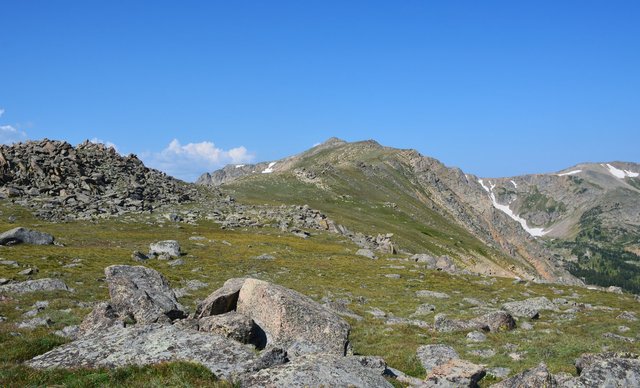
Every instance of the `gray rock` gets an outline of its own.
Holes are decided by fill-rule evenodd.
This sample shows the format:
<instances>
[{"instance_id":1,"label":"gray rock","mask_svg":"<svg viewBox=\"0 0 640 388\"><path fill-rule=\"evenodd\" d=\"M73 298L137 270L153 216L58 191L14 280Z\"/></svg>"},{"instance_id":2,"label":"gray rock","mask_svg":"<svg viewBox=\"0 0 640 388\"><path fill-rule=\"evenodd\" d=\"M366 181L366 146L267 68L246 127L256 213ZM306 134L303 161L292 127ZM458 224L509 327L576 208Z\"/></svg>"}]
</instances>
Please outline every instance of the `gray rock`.
<instances>
[{"instance_id":1,"label":"gray rock","mask_svg":"<svg viewBox=\"0 0 640 388\"><path fill-rule=\"evenodd\" d=\"M54 334L59 336L73 340L75 340L80 334L80 330L79 326L74 325L72 326L67 326L65 327L61 330L55 331Z\"/></svg>"},{"instance_id":2,"label":"gray rock","mask_svg":"<svg viewBox=\"0 0 640 388\"><path fill-rule=\"evenodd\" d=\"M564 386L585 388L590 387L636 387L640 386L640 360L638 354L626 353L604 353L600 354L586 354L581 356L576 362L576 366L579 376L574 379L564 383Z\"/></svg>"},{"instance_id":3,"label":"gray rock","mask_svg":"<svg viewBox=\"0 0 640 388\"><path fill-rule=\"evenodd\" d=\"M215 315L202 318L198 321L199 330L201 331L213 333L221 335L227 338L230 338L242 343L255 345L259 349L266 347L266 337L263 332L255 323L252 319L242 314L233 311L228 313L219 315Z\"/></svg>"},{"instance_id":4,"label":"gray rock","mask_svg":"<svg viewBox=\"0 0 640 388\"><path fill-rule=\"evenodd\" d=\"M486 371L488 376L491 376L499 379L503 379L509 375L511 371L511 369L502 367L493 367L495 368L490 368Z\"/></svg>"},{"instance_id":5,"label":"gray rock","mask_svg":"<svg viewBox=\"0 0 640 388\"><path fill-rule=\"evenodd\" d=\"M624 320L628 321L633 322L637 321L638 319L635 312L625 311L624 311L615 318L617 319Z\"/></svg>"},{"instance_id":6,"label":"gray rock","mask_svg":"<svg viewBox=\"0 0 640 388\"><path fill-rule=\"evenodd\" d=\"M54 240L53 236L49 234L21 227L18 227L0 234L0 245L10 245L23 243L33 245L48 245L53 244Z\"/></svg>"},{"instance_id":7,"label":"gray rock","mask_svg":"<svg viewBox=\"0 0 640 388\"><path fill-rule=\"evenodd\" d=\"M47 278L31 280L21 282L8 284L0 286L0 292L5 293L26 293L43 291L46 292L50 292L59 290L72 292L72 291L62 280Z\"/></svg>"},{"instance_id":8,"label":"gray rock","mask_svg":"<svg viewBox=\"0 0 640 388\"><path fill-rule=\"evenodd\" d=\"M481 332L477 331L473 331L468 333L466 337L467 341L474 342L482 342L486 341L487 338L485 334Z\"/></svg>"},{"instance_id":9,"label":"gray rock","mask_svg":"<svg viewBox=\"0 0 640 388\"><path fill-rule=\"evenodd\" d=\"M496 351L492 349L477 349L469 351L470 354L480 357L485 358L490 358L495 356L496 355Z\"/></svg>"},{"instance_id":10,"label":"gray rock","mask_svg":"<svg viewBox=\"0 0 640 388\"><path fill-rule=\"evenodd\" d=\"M506 388L547 387L552 388L558 386L556 379L549 371L543 362L536 367L525 371L505 380L493 385L492 388Z\"/></svg>"},{"instance_id":11,"label":"gray rock","mask_svg":"<svg viewBox=\"0 0 640 388\"><path fill-rule=\"evenodd\" d=\"M9 284L10 280L5 278L0 278L0 286L3 285Z\"/></svg>"},{"instance_id":12,"label":"gray rock","mask_svg":"<svg viewBox=\"0 0 640 388\"><path fill-rule=\"evenodd\" d=\"M421 304L412 315L413 316L422 316L430 314L434 312L436 308L434 305L430 304Z\"/></svg>"},{"instance_id":13,"label":"gray rock","mask_svg":"<svg viewBox=\"0 0 640 388\"><path fill-rule=\"evenodd\" d=\"M183 317L182 307L178 303L173 292L165 278L155 270L140 266L115 265L105 268L106 282L108 283L111 300L111 304L121 315L125 312L132 315L138 323L150 323L167 321Z\"/></svg>"},{"instance_id":14,"label":"gray rock","mask_svg":"<svg viewBox=\"0 0 640 388\"><path fill-rule=\"evenodd\" d=\"M429 298L444 299L449 298L449 295L445 293L433 291L425 290L418 290L420 291L416 291L416 296L420 298Z\"/></svg>"},{"instance_id":15,"label":"gray rock","mask_svg":"<svg viewBox=\"0 0 640 388\"><path fill-rule=\"evenodd\" d=\"M15 268L19 267L19 265L16 261L10 260L1 260L0 263L0 265L10 266Z\"/></svg>"},{"instance_id":16,"label":"gray rock","mask_svg":"<svg viewBox=\"0 0 640 388\"><path fill-rule=\"evenodd\" d=\"M149 256L155 256L166 255L170 257L179 257L181 254L181 250L180 246L178 242L174 240L166 240L157 242L150 244Z\"/></svg>"},{"instance_id":17,"label":"gray rock","mask_svg":"<svg viewBox=\"0 0 640 388\"><path fill-rule=\"evenodd\" d=\"M275 260L275 257L271 255L267 254L261 254L261 255L254 257L254 259L259 260Z\"/></svg>"},{"instance_id":18,"label":"gray rock","mask_svg":"<svg viewBox=\"0 0 640 388\"><path fill-rule=\"evenodd\" d=\"M226 281L222 287L212 293L203 301L198 304L195 311L194 316L197 319L212 315L223 314L235 310L237 306L237 303L240 291L246 279L244 278L233 278Z\"/></svg>"},{"instance_id":19,"label":"gray rock","mask_svg":"<svg viewBox=\"0 0 640 388\"><path fill-rule=\"evenodd\" d=\"M349 324L336 314L309 298L292 290L257 279L246 279L241 287L237 303L237 312L252 318L265 333L269 345L285 349L290 358L307 353L323 352L340 355L345 355L349 344L348 337L350 330Z\"/></svg>"},{"instance_id":20,"label":"gray rock","mask_svg":"<svg viewBox=\"0 0 640 388\"><path fill-rule=\"evenodd\" d=\"M52 324L53 322L47 317L43 317L45 318L35 318L25 321L18 323L17 327L23 329L34 329L41 326L48 326Z\"/></svg>"},{"instance_id":21,"label":"gray rock","mask_svg":"<svg viewBox=\"0 0 640 388\"><path fill-rule=\"evenodd\" d=\"M549 310L556 311L558 307L546 297L539 297L537 298L532 298L521 301L509 302L502 305L502 308L514 316L519 317L523 317L531 319L535 319L539 317L539 312L543 310Z\"/></svg>"},{"instance_id":22,"label":"gray rock","mask_svg":"<svg viewBox=\"0 0 640 388\"><path fill-rule=\"evenodd\" d=\"M366 257L372 259L377 259L377 257L374 252L369 249L366 249L362 248L364 249L359 249L355 254L357 255Z\"/></svg>"},{"instance_id":23,"label":"gray rock","mask_svg":"<svg viewBox=\"0 0 640 388\"><path fill-rule=\"evenodd\" d=\"M171 260L166 264L172 267L183 265L185 263L183 259L174 259L176 260Z\"/></svg>"},{"instance_id":24,"label":"gray rock","mask_svg":"<svg viewBox=\"0 0 640 388\"><path fill-rule=\"evenodd\" d=\"M376 318L385 318L387 315L384 311L378 308L374 308L369 310L366 312L372 315Z\"/></svg>"},{"instance_id":25,"label":"gray rock","mask_svg":"<svg viewBox=\"0 0 640 388\"><path fill-rule=\"evenodd\" d=\"M477 387L480 380L485 376L486 372L483 367L462 359L451 359L443 364L435 367L428 376L422 387Z\"/></svg>"},{"instance_id":26,"label":"gray rock","mask_svg":"<svg viewBox=\"0 0 640 388\"><path fill-rule=\"evenodd\" d=\"M452 348L446 345L440 344L436 344L432 345L424 345L419 347L416 354L427 374L430 374L433 369L438 366L446 363L452 359L458 359L460 358L457 352Z\"/></svg>"},{"instance_id":27,"label":"gray rock","mask_svg":"<svg viewBox=\"0 0 640 388\"><path fill-rule=\"evenodd\" d=\"M58 347L27 362L28 366L39 369L58 368L112 368L130 365L148 365L171 361L181 361L196 362L205 366L220 378L231 378L237 374L250 370L258 358L249 347L215 334L182 329L170 324L155 323L147 325L135 325L124 328L115 326L83 336L72 342Z\"/></svg>"},{"instance_id":28,"label":"gray rock","mask_svg":"<svg viewBox=\"0 0 640 388\"><path fill-rule=\"evenodd\" d=\"M241 379L240 385L244 387L358 387L366 388L387 387L393 387L382 375L378 367L372 368L363 365L361 358L357 357L344 357L328 354L305 354L288 363L268 369L264 369L250 376Z\"/></svg>"},{"instance_id":29,"label":"gray rock","mask_svg":"<svg viewBox=\"0 0 640 388\"><path fill-rule=\"evenodd\" d=\"M494 332L509 331L515 329L516 325L515 321L512 316L508 313L504 311L500 310L496 310L485 314L471 320L470 324L477 324L476 327L486 327L489 331Z\"/></svg>"},{"instance_id":30,"label":"gray rock","mask_svg":"<svg viewBox=\"0 0 640 388\"><path fill-rule=\"evenodd\" d=\"M36 268L28 268L17 273L20 275L27 276L29 276L37 273L40 271Z\"/></svg>"},{"instance_id":31,"label":"gray rock","mask_svg":"<svg viewBox=\"0 0 640 388\"><path fill-rule=\"evenodd\" d=\"M138 251L134 251L131 256L132 260L136 261L137 262L143 262L149 259L150 258L146 255Z\"/></svg>"}]
</instances>

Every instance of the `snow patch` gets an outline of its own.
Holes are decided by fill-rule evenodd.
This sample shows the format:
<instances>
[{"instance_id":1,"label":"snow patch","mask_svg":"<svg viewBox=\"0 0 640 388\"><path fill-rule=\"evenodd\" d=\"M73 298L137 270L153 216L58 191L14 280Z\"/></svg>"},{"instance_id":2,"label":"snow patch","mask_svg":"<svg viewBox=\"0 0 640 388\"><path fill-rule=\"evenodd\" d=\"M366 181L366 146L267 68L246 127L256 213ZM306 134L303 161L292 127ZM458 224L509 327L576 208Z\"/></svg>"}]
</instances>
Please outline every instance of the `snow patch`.
<instances>
[{"instance_id":1,"label":"snow patch","mask_svg":"<svg viewBox=\"0 0 640 388\"><path fill-rule=\"evenodd\" d=\"M640 173L637 173L626 170L622 170L615 167L609 164L606 164L606 166L609 170L610 173L614 176L620 179L625 179L623 178L629 177L634 178L640 176Z\"/></svg>"},{"instance_id":2,"label":"snow patch","mask_svg":"<svg viewBox=\"0 0 640 388\"><path fill-rule=\"evenodd\" d=\"M243 164L238 164L240 165L235 165L235 168L240 168L246 166Z\"/></svg>"},{"instance_id":3,"label":"snow patch","mask_svg":"<svg viewBox=\"0 0 640 388\"><path fill-rule=\"evenodd\" d=\"M517 187L518 187L516 182L514 180L510 180L510 182L515 186L513 187L517 189Z\"/></svg>"},{"instance_id":4,"label":"snow patch","mask_svg":"<svg viewBox=\"0 0 640 388\"><path fill-rule=\"evenodd\" d=\"M503 205L498 203L493 192L495 185L489 181L490 188L485 185L482 179L478 179L480 184L488 193L494 207L499 210L506 214L511 218L519 223L523 228L527 232L531 235L535 237L539 237L544 235L549 232L541 228L532 228L528 227L526 220L522 218L517 215L510 209L508 205Z\"/></svg>"},{"instance_id":5,"label":"snow patch","mask_svg":"<svg viewBox=\"0 0 640 388\"><path fill-rule=\"evenodd\" d=\"M276 162L272 162L270 163L269 163L268 167L261 172L264 174L272 173L273 171L272 167L276 164Z\"/></svg>"},{"instance_id":6,"label":"snow patch","mask_svg":"<svg viewBox=\"0 0 640 388\"><path fill-rule=\"evenodd\" d=\"M583 171L580 169L577 170L575 170L564 173L556 174L557 176L561 176L574 175L579 173Z\"/></svg>"}]
</instances>

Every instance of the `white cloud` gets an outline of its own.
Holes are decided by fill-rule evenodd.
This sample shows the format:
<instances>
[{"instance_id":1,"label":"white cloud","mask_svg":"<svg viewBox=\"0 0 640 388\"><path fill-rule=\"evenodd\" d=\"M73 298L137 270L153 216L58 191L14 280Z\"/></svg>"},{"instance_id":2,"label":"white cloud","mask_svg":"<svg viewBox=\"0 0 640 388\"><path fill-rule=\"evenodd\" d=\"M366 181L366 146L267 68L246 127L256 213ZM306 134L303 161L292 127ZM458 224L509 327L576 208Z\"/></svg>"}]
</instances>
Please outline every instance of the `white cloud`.
<instances>
[{"instance_id":1,"label":"white cloud","mask_svg":"<svg viewBox=\"0 0 640 388\"><path fill-rule=\"evenodd\" d=\"M5 110L2 108L0 108L0 117L4 114Z\"/></svg>"},{"instance_id":2,"label":"white cloud","mask_svg":"<svg viewBox=\"0 0 640 388\"><path fill-rule=\"evenodd\" d=\"M118 152L119 152L118 148L114 142L108 141L103 140L96 137L93 138L88 141L95 144L102 144L106 146L107 147L111 147L115 149L117 153Z\"/></svg>"},{"instance_id":3,"label":"white cloud","mask_svg":"<svg viewBox=\"0 0 640 388\"><path fill-rule=\"evenodd\" d=\"M27 136L26 132L19 130L14 127L10 125L0 125L0 144L11 144L27 140Z\"/></svg>"},{"instance_id":4,"label":"white cloud","mask_svg":"<svg viewBox=\"0 0 640 388\"><path fill-rule=\"evenodd\" d=\"M140 156L147 166L155 168L165 172L175 177L188 181L194 181L202 174L206 172L210 172L227 164L237 164L246 163L252 161L254 157L246 148L242 146L226 150L216 147L213 142L205 141L197 143L190 143L183 145L176 139L173 139L164 150L154 153L145 153Z\"/></svg>"}]
</instances>

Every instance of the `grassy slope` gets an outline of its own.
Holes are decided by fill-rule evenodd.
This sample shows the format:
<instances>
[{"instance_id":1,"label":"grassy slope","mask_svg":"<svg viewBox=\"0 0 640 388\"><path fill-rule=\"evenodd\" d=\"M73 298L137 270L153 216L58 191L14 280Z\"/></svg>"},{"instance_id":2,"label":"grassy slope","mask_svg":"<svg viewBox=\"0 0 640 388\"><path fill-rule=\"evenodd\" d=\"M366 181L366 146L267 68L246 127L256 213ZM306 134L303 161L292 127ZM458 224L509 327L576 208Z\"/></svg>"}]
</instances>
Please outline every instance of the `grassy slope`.
<instances>
[{"instance_id":1,"label":"grassy slope","mask_svg":"<svg viewBox=\"0 0 640 388\"><path fill-rule=\"evenodd\" d=\"M394 233L394 241L403 249L417 253L425 252L437 255L449 255L455 259L465 258L473 263L479 258L493 262L504 269L515 263L512 259L498 251L487 246L448 218L431 209L432 203L428 194L407 178L411 173L404 170L408 168L397 161L396 150L375 149L358 152L354 159L372 166L365 172L349 160L335 161L337 150L326 150L310 158L302 159L296 167L318 170L323 163L330 162L332 167L319 177L330 190L323 190L311 183L302 182L291 172L275 174L258 174L234 182L224 187L243 203L278 205L283 204L307 204L322 211L333 219L353 230L373 235L380 233ZM397 208L385 207L384 203L395 203Z\"/></svg>"},{"instance_id":2,"label":"grassy slope","mask_svg":"<svg viewBox=\"0 0 640 388\"><path fill-rule=\"evenodd\" d=\"M186 253L184 266L171 268L163 261L151 260L146 264L164 274L175 288L187 280L198 279L211 285L180 300L185 306L193 308L195 300L203 298L232 276L252 276L279 283L319 300L324 296L352 299L351 309L365 317L360 323L351 319L353 347L357 353L383 356L390 365L417 376L425 374L415 356L418 345L443 342L454 346L464 358L492 366L511 367L515 373L545 360L554 371L573 371L572 362L580 353L601 351L605 346L612 350L640 351L638 344L629 344L600 337L603 332L615 332L618 325L625 324L636 334L640 328L640 323L615 320L622 310L638 311L637 302L631 297L557 286L564 295L579 293L581 302L613 307L614 311L594 310L578 313L576 321L565 322L547 312L535 325L535 330L490 335L487 343L468 346L463 334L441 334L406 326L387 326L365 312L376 307L400 317L408 317L421 304L427 302L436 304L436 311L459 317L477 315L463 298L472 297L498 306L504 301L540 295L558 297L550 287L543 285L515 285L508 279L498 279L494 285L477 284L478 276L455 276L426 270L415 264L382 260L374 261L352 254L358 247L334 235L318 234L305 241L270 228L232 231L219 229L217 225L203 222L199 225L168 225L160 227L146 223L143 217L129 221L115 220L87 223L48 224L33 219L21 209L5 204L1 209L0 231L16 226L5 222L8 216L17 215L17 224L53 233L66 247L17 246L0 248L2 259L19 261L21 268L0 266L0 277L26 280L18 272L24 267L36 266L41 270L34 278L57 276L77 290L73 293L11 295L0 303L0 314L8 319L0 325L0 341L3 351L0 360L0 386L61 384L69 386L138 385L215 386L221 384L200 368L182 363L143 368L126 368L118 370L32 371L19 365L22 361L65 342L51 333L67 325L79 323L90 308L78 306L78 302L96 302L108 299L108 291L102 279L104 267L115 264L134 264L129 257L133 250L146 250L150 242L169 238L178 240ZM50 306L38 316L50 316L55 323L52 327L33 330L16 329L15 325L37 300L50 300ZM449 293L451 298L444 300L419 300L414 292L421 289L437 290ZM472 348L496 348L497 356L483 360L469 353ZM513 361L508 356L507 344L518 344L518 352L527 352L523 361ZM264 253L275 255L276 261L259 261L251 258ZM68 268L62 266L80 258L82 267ZM205 242L188 240L190 236L204 236ZM390 272L401 275L400 279L385 278ZM388 268L391 263L405 268Z\"/></svg>"}]
</instances>

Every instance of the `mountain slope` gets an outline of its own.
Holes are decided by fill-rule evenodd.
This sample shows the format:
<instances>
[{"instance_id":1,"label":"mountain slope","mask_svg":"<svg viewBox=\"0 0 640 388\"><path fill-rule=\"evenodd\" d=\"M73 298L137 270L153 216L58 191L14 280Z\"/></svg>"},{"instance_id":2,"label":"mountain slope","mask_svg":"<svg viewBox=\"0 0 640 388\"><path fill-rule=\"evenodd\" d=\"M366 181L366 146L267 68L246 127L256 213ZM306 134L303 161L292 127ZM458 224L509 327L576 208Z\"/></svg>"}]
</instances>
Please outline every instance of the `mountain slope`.
<instances>
[{"instance_id":1,"label":"mountain slope","mask_svg":"<svg viewBox=\"0 0 640 388\"><path fill-rule=\"evenodd\" d=\"M409 252L451 256L458 264L475 272L507 276L538 277L548 280L576 281L569 274L553 263L551 254L539 243L501 211L495 209L476 177L465 174L458 169L448 168L436 160L424 157L412 150L399 150L382 146L373 141L349 143L334 138L301 154L267 164L266 171L253 166L230 179L217 180L239 200L256 204L307 204L321 210L340 223L368 234L394 233L393 239L401 249ZM227 166L226 171L236 166Z\"/></svg>"}]
</instances>

